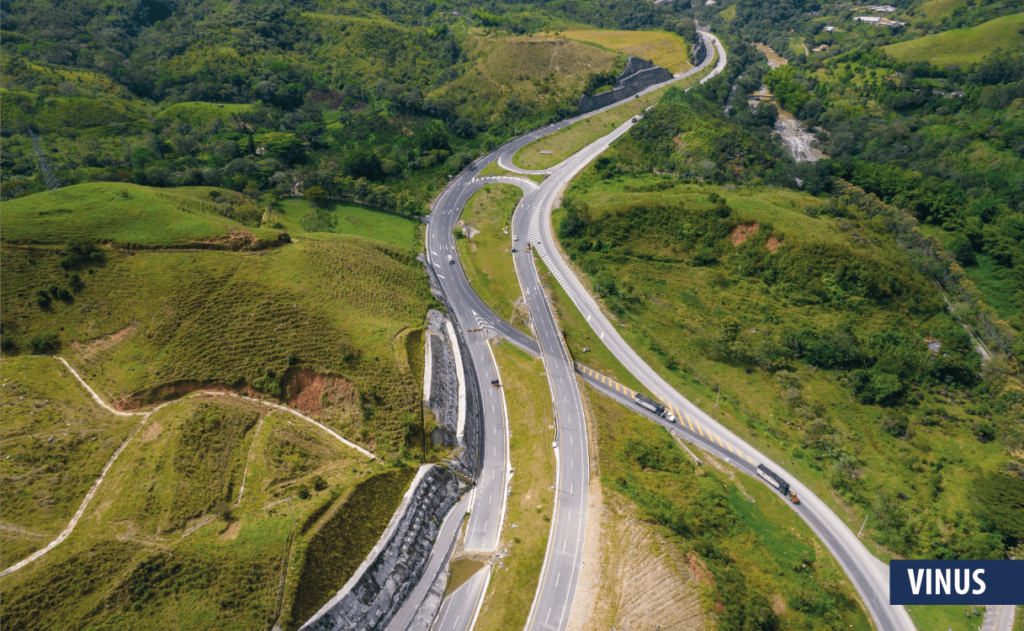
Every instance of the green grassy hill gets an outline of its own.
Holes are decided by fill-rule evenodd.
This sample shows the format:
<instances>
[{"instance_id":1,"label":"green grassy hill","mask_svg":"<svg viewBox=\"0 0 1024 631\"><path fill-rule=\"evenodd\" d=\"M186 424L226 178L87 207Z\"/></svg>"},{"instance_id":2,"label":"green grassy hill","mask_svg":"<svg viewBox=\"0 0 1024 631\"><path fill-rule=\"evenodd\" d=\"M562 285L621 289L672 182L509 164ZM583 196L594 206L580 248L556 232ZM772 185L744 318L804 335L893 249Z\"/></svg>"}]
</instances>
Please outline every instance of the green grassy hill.
<instances>
[{"instance_id":1,"label":"green grassy hill","mask_svg":"<svg viewBox=\"0 0 1024 631\"><path fill-rule=\"evenodd\" d=\"M999 48L1008 51L1019 50L1024 43L1024 13L1000 17L970 28L956 29L882 47L886 53L902 61L925 61L939 67L953 64L962 66L979 61L988 54Z\"/></svg>"},{"instance_id":2,"label":"green grassy hill","mask_svg":"<svg viewBox=\"0 0 1024 631\"><path fill-rule=\"evenodd\" d=\"M209 187L182 187L165 190L125 183L114 184L96 182L77 185L5 202L0 217L3 223L2 238L7 243L63 244L71 238L93 241L111 241L117 244L145 246L180 246L190 244L224 244L227 248L234 242L251 246L261 241L276 241L279 231L248 227L259 223L260 211L243 195L227 190Z\"/></svg>"},{"instance_id":3,"label":"green grassy hill","mask_svg":"<svg viewBox=\"0 0 1024 631\"><path fill-rule=\"evenodd\" d=\"M511 37L483 36L475 32L466 42L467 49L475 62L459 79L430 93L432 99L457 99L459 103L456 109L460 116L481 120L493 119L493 114L511 102L515 109L524 113L543 110L573 112L589 75L613 72L616 65L625 61L613 52L567 39L549 36Z\"/></svg>"},{"instance_id":4,"label":"green grassy hill","mask_svg":"<svg viewBox=\"0 0 1024 631\"><path fill-rule=\"evenodd\" d=\"M322 560L322 554L304 549L319 546L359 561L376 542L416 469L386 469L296 416L241 399L203 395L167 405L149 417L114 464L73 534L48 554L4 579L5 624L15 627L145 629L263 628L272 624L298 593L310 592L303 577ZM370 489L386 514L362 525L359 537L326 529L319 522L331 523L335 514L345 514L351 499ZM68 373L50 369L60 364L49 358L4 359L6 378L57 371L51 381L80 399L87 396ZM13 528L31 529L30 514L10 510L5 494L4 530L5 566L9 564L9 544L34 538ZM11 441L14 431L5 419L2 439L16 462L66 448L69 438L61 436L59 448ZM64 416L70 424L69 434L91 432L103 437L107 432L92 419L103 416L90 409L85 417ZM318 578L319 588L338 589L352 573L354 565ZM2 471L4 491L19 480L8 464ZM56 469L58 475L75 476L79 471ZM135 428L143 417L136 416L127 421ZM98 444L109 451L109 441Z\"/></svg>"},{"instance_id":5,"label":"green grassy hill","mask_svg":"<svg viewBox=\"0 0 1024 631\"><path fill-rule=\"evenodd\" d=\"M5 353L60 353L84 373L105 400L130 408L179 396L196 388L214 385L304 403L308 412L333 424L341 433L385 454L403 448L409 418L418 418L418 392L423 379L409 370L418 361L410 333L420 329L427 308L433 304L420 264L412 258L417 223L400 217L358 208L360 215L338 216L342 228L355 234L305 233L295 225L302 242L282 245L278 230L248 228L207 210L209 189L151 189L129 185L89 184L32 196L4 204L2 237L3 335ZM230 250L132 249L140 246L208 245L227 249L235 239L257 248L264 236L281 246L255 254ZM395 246L358 235L388 238ZM318 394L300 399L312 387ZM71 235L80 240L65 245Z\"/></svg>"},{"instance_id":6,"label":"green grassy hill","mask_svg":"<svg viewBox=\"0 0 1024 631\"><path fill-rule=\"evenodd\" d=\"M887 230L851 205L830 206L805 193L748 187L731 191L647 176L607 180L592 170L567 193L567 214L556 216L563 244L622 326L624 338L682 392L774 458L781 459L822 497L835 496L834 509L852 525L868 513L877 517L896 511L903 526L867 531L892 554L949 557L1002 555L1003 545L1013 545L1018 535L995 537L988 513L993 497L978 491L1008 460L1001 445L990 441L1010 427L999 420L1005 402L993 400L977 374L984 370L968 336L949 315L934 285L916 272ZM597 342L582 333L568 338L574 353ZM885 504L900 492L908 498L904 507ZM956 537L938 530L955 522ZM942 343L941 354L928 351L931 342ZM723 400L712 411L719 386Z\"/></svg>"}]
</instances>

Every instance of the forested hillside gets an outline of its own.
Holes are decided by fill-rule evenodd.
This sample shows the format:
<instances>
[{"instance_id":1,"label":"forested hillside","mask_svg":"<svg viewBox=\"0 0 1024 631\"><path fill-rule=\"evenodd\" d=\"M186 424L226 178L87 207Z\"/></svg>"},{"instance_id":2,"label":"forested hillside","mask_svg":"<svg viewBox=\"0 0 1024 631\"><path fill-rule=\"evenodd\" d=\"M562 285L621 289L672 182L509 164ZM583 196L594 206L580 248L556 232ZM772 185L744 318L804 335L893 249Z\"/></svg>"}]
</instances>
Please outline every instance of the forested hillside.
<instances>
[{"instance_id":1,"label":"forested hillside","mask_svg":"<svg viewBox=\"0 0 1024 631\"><path fill-rule=\"evenodd\" d=\"M1024 412L1018 355L1024 351L1020 246L1014 228L1024 215L1021 108L1024 55L1013 43L961 66L941 66L897 59L875 46L923 36L929 27L888 28L853 22L850 8L740 1L726 6L695 8L727 42L730 64L723 76L687 93L672 89L634 128L591 166L567 193L556 221L562 244L620 324L627 340L691 399L714 403L720 393L722 417L836 499L841 516L871 516L867 531L884 554L925 558L1000 558L1024 540L1019 524L1024 513ZM752 109L744 97L767 83L780 107L795 113L829 159L795 164L776 132L777 107L768 103ZM789 65L773 70L749 42L766 41L789 57ZM970 19L943 22L950 27L1002 18L999 9L979 6ZM586 337L568 341L575 352L600 341ZM822 31L835 23L841 32Z\"/></svg>"},{"instance_id":2,"label":"forested hillside","mask_svg":"<svg viewBox=\"0 0 1024 631\"><path fill-rule=\"evenodd\" d=\"M460 5L348 2L330 5L307 2L186 3L169 0L52 3L4 1L2 74L3 200L46 189L29 131L35 132L61 186L87 181L120 181L159 187L206 185L232 189L265 206L310 187L408 215L422 213L440 184L485 150L500 144L515 132L573 114L579 95L619 69L625 61L617 53L550 34L562 28L584 25L630 28L678 28L680 5L657 7L626 2L519 5L492 4L486 11ZM692 38L692 22L680 31Z\"/></svg>"}]
</instances>

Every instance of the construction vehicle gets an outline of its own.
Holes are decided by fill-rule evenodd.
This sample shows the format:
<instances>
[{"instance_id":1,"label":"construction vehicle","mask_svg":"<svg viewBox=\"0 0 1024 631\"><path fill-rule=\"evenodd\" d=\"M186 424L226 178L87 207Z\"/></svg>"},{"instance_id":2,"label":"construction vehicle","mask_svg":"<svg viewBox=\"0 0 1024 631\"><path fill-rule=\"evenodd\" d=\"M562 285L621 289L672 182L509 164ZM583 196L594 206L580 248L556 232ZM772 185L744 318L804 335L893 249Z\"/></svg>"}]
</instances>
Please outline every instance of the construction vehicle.
<instances>
[{"instance_id":1,"label":"construction vehicle","mask_svg":"<svg viewBox=\"0 0 1024 631\"><path fill-rule=\"evenodd\" d=\"M798 497L795 493L791 492L790 491L789 496L790 501L794 504L800 504L800 501Z\"/></svg>"},{"instance_id":2,"label":"construction vehicle","mask_svg":"<svg viewBox=\"0 0 1024 631\"><path fill-rule=\"evenodd\" d=\"M491 385L496 388L500 387L500 383L498 379L494 379L492 380L491 381Z\"/></svg>"}]
</instances>

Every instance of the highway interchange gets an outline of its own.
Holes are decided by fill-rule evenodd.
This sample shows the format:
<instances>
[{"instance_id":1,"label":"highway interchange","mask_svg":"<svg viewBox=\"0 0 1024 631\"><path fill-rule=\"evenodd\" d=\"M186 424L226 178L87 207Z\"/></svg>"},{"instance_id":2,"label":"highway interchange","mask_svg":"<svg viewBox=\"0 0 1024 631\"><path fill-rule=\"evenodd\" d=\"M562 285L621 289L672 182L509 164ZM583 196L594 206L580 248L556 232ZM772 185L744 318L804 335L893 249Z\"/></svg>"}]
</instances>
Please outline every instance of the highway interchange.
<instances>
[{"instance_id":1,"label":"highway interchange","mask_svg":"<svg viewBox=\"0 0 1024 631\"><path fill-rule=\"evenodd\" d=\"M864 602L877 627L889 631L914 631L914 627L904 607L888 605L888 567L873 556L835 513L782 466L771 461L678 393L629 347L561 257L551 227L551 213L562 190L581 171L633 125L632 119L551 169L529 172L512 165L512 155L531 142L615 105L533 131L489 153L454 178L434 203L426 238L428 263L443 291L450 315L464 334L468 348L460 349L474 364L482 398L483 455L477 483L468 502L469 517L463 547L469 552L498 553L510 474L507 419L500 388L490 388L490 381L499 377L486 337L496 334L544 361L556 417L556 498L547 552L526 629L565 630L582 565L590 468L585 422L576 376L577 366L569 355L544 294L532 253L525 252L525 242L536 245L537 253L603 342L632 375L678 414L681 424L673 424L652 415L644 415L750 475L761 462L789 480L803 503L793 507L838 559ZM502 321L476 294L462 270L452 232L468 199L485 185L503 183L518 185L525 193L512 219L514 258L523 294L530 308L535 340ZM470 630L480 609L492 569L488 566L445 600L434 627L445 631ZM547 174L541 185L520 177L476 177L481 168L495 161L509 172ZM703 82L723 71L727 54L713 34L701 33L718 51L687 76L718 60ZM580 373L601 391L639 411L626 393L584 372ZM388 630L403 631L406 617L398 616ZM445 561L444 554L434 554L431 565L439 569ZM429 569L424 581L434 577Z\"/></svg>"}]
</instances>

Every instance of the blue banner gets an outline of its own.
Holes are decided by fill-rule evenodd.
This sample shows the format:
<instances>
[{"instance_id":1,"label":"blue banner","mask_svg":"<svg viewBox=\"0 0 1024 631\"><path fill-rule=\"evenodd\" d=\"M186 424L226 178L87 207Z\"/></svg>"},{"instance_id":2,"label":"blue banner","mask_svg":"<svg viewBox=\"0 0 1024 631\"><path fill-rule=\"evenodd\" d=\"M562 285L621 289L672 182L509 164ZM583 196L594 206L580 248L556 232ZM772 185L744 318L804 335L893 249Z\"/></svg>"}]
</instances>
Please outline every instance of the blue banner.
<instances>
[{"instance_id":1,"label":"blue banner","mask_svg":"<svg viewBox=\"0 0 1024 631\"><path fill-rule=\"evenodd\" d=\"M1024 561L946 561L928 560L916 561L894 560L890 562L890 605L1024 605Z\"/></svg>"}]
</instances>

